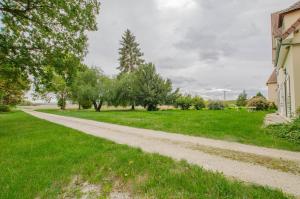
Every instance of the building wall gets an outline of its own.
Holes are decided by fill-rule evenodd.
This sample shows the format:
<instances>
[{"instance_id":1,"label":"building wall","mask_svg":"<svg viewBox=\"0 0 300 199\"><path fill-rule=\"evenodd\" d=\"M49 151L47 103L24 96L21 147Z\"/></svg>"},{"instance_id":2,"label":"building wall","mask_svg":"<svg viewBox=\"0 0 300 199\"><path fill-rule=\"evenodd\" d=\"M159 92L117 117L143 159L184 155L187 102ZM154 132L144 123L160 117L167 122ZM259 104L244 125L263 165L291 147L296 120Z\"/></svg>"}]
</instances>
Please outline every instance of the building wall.
<instances>
[{"instance_id":1,"label":"building wall","mask_svg":"<svg viewBox=\"0 0 300 199\"><path fill-rule=\"evenodd\" d=\"M300 45L296 43L300 43L300 32L296 33L291 33L287 39L289 39L288 43L294 43L289 48L288 53L285 59L282 67L277 68L278 96L278 110L281 115L289 117L293 117L296 116L296 111L299 106L300 108ZM300 17L300 10L292 13L285 15L283 22L283 30L285 31L295 23ZM287 40L282 42L287 43Z\"/></svg>"},{"instance_id":2,"label":"building wall","mask_svg":"<svg viewBox=\"0 0 300 199\"><path fill-rule=\"evenodd\" d=\"M294 101L294 105L292 108L292 110L294 113L295 114L298 107L299 109L300 105L300 45L295 45L292 47L293 55L293 83ZM296 33L295 35L294 33L294 43L300 43L300 33Z\"/></svg>"},{"instance_id":3,"label":"building wall","mask_svg":"<svg viewBox=\"0 0 300 199\"><path fill-rule=\"evenodd\" d=\"M277 98L277 84L275 83L273 84L268 84L268 100L272 102L274 102L278 107Z\"/></svg>"}]
</instances>

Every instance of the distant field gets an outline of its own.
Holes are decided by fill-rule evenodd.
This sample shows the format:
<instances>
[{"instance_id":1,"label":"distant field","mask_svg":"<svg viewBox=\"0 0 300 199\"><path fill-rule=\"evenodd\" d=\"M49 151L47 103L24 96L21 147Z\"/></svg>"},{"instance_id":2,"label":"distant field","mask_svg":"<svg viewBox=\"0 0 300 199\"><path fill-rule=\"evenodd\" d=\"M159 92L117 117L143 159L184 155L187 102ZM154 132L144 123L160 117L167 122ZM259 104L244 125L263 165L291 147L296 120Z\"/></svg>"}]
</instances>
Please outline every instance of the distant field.
<instances>
[{"instance_id":1,"label":"distant field","mask_svg":"<svg viewBox=\"0 0 300 199\"><path fill-rule=\"evenodd\" d=\"M137 197L148 198L205 198L209 199L222 198L245 198L258 199L263 198L278 199L289 198L282 193L265 187L252 185L226 179L223 175L206 171L199 167L190 165L184 162L176 162L169 158L154 154L144 153L140 150L117 144L84 134L74 130L35 118L19 111L10 113L0 114L0 199L23 198L79 198L87 195L86 191L91 189L104 198L108 197L112 192L120 193Z\"/></svg>"},{"instance_id":2,"label":"distant field","mask_svg":"<svg viewBox=\"0 0 300 199\"><path fill-rule=\"evenodd\" d=\"M155 112L137 111L118 111L114 110L110 111L104 111L97 113L91 110L68 110L64 111L56 110L39 110L41 111L56 114L75 117L83 118L112 123L130 126L149 129L159 130L176 133L220 139L255 145L291 150L300 151L300 147L299 145L280 138L276 137L271 134L266 133L263 127L263 121L267 112L248 112L244 110L237 111L233 110L216 111L204 110L199 111L193 110L184 111L178 110L159 111Z\"/></svg>"}]
</instances>

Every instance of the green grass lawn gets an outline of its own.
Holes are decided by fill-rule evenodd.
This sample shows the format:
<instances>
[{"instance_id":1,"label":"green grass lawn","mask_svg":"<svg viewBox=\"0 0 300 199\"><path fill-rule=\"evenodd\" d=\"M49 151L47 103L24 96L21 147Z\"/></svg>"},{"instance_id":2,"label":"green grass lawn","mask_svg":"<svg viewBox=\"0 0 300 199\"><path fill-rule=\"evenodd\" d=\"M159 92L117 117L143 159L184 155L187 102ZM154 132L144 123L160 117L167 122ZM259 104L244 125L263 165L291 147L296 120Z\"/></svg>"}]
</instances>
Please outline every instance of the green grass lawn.
<instances>
[{"instance_id":1,"label":"green grass lawn","mask_svg":"<svg viewBox=\"0 0 300 199\"><path fill-rule=\"evenodd\" d=\"M271 134L263 128L263 121L267 112L248 112L244 110L237 111L233 110L216 111L204 110L199 111L193 110L184 111L180 110L173 110L152 112L142 111L103 111L99 113L90 110L86 111L70 110L65 111L55 110L42 110L40 111L56 114L76 117L130 126L164 131L176 133L207 137L216 139L220 139L261 146L284 149L296 151L300 151L300 144L295 143Z\"/></svg>"},{"instance_id":2,"label":"green grass lawn","mask_svg":"<svg viewBox=\"0 0 300 199\"><path fill-rule=\"evenodd\" d=\"M280 192L259 186L249 185L236 181L227 180L220 174L205 171L199 167L190 165L184 162L177 162L165 157L155 154L147 154L138 149L131 148L123 145L118 145L108 141L78 132L74 130L32 117L22 112L18 111L0 115L0 199L23 198L56 198L66 191L66 187L75 176L80 176L82 180L94 184L100 184L103 198L113 189L116 182L132 194L139 197L154 198L238 198L263 198L278 199L287 197Z\"/></svg>"}]
</instances>

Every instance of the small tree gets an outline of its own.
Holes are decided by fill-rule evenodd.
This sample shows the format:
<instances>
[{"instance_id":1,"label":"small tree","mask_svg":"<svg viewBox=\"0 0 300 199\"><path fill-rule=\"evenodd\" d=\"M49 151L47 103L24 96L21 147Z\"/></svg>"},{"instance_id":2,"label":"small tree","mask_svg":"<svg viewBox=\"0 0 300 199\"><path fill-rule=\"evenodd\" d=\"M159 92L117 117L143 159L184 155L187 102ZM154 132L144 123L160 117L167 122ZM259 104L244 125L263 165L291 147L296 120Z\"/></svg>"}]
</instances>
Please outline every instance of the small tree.
<instances>
[{"instance_id":1,"label":"small tree","mask_svg":"<svg viewBox=\"0 0 300 199\"><path fill-rule=\"evenodd\" d=\"M193 105L196 110L200 110L204 108L205 108L205 103L203 99L204 98L198 97L200 96L196 96L191 100L193 101Z\"/></svg>"},{"instance_id":2,"label":"small tree","mask_svg":"<svg viewBox=\"0 0 300 199\"><path fill-rule=\"evenodd\" d=\"M123 73L133 72L137 67L144 63L144 60L142 59L143 53L141 53L141 51L139 47L139 44L135 41L135 37L131 32L131 31L127 29L123 35L120 44L121 44L121 48L119 50L119 54L120 56L119 61L119 65L118 69Z\"/></svg>"},{"instance_id":3,"label":"small tree","mask_svg":"<svg viewBox=\"0 0 300 199\"><path fill-rule=\"evenodd\" d=\"M63 110L65 110L66 106L67 99L70 97L70 88L68 87L66 82L63 77L62 77L58 75L54 75L52 82L51 89L56 95L57 101L57 105Z\"/></svg>"},{"instance_id":4,"label":"small tree","mask_svg":"<svg viewBox=\"0 0 300 199\"><path fill-rule=\"evenodd\" d=\"M256 96L252 98L248 101L247 106L250 107L255 107L257 111L258 110L268 110L269 106L269 104L267 100L263 97L259 96Z\"/></svg>"},{"instance_id":5,"label":"small tree","mask_svg":"<svg viewBox=\"0 0 300 199\"><path fill-rule=\"evenodd\" d=\"M137 103L145 107L148 111L152 111L157 110L157 105L165 103L167 99L167 96L171 93L172 89L172 85L170 80L165 80L158 74L156 72L155 66L151 63L147 63L149 64L144 64L140 66L139 66L135 72L135 81L136 89Z\"/></svg>"},{"instance_id":6,"label":"small tree","mask_svg":"<svg viewBox=\"0 0 300 199\"><path fill-rule=\"evenodd\" d=\"M176 106L183 110L188 110L193 104L193 100L191 96L192 95L184 95L186 96L181 96L176 99Z\"/></svg>"},{"instance_id":7,"label":"small tree","mask_svg":"<svg viewBox=\"0 0 300 199\"><path fill-rule=\"evenodd\" d=\"M247 94L245 90L242 90L244 91L240 94L239 95L236 101L236 105L239 106L246 106L247 104Z\"/></svg>"},{"instance_id":8,"label":"small tree","mask_svg":"<svg viewBox=\"0 0 300 199\"><path fill-rule=\"evenodd\" d=\"M224 108L225 107L223 102L219 101L209 101L208 104L208 109L211 110L223 110Z\"/></svg>"},{"instance_id":9,"label":"small tree","mask_svg":"<svg viewBox=\"0 0 300 199\"><path fill-rule=\"evenodd\" d=\"M100 70L96 68L91 68L93 69L87 69L83 72L79 73L79 74L74 83L73 90L77 91L75 92L74 92L78 102L79 103L83 105L84 104L88 106L89 102L93 104L95 111L99 112L101 110L102 106L105 101L107 102L109 98L111 93L111 89L110 87L111 81L109 78L102 74Z\"/></svg>"},{"instance_id":10,"label":"small tree","mask_svg":"<svg viewBox=\"0 0 300 199\"><path fill-rule=\"evenodd\" d=\"M117 105L121 105L125 106L127 105L131 105L131 109L134 110L137 99L136 92L135 75L134 73L123 73L118 77L116 81L115 100L115 104Z\"/></svg>"}]
</instances>

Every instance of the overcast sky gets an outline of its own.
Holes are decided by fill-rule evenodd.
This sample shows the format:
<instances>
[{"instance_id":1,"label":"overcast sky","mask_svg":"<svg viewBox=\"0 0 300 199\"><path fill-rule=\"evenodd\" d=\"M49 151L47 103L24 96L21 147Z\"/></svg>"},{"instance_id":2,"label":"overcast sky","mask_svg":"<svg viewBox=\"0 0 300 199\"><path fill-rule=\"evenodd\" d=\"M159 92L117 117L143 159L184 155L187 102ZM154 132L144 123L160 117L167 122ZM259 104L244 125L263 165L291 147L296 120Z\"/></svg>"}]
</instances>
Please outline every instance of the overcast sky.
<instances>
[{"instance_id":1,"label":"overcast sky","mask_svg":"<svg viewBox=\"0 0 300 199\"><path fill-rule=\"evenodd\" d=\"M102 0L101 10L98 19L98 31L89 33L89 52L85 61L88 65L100 67L106 74L111 75L117 74L119 42L124 31L128 28L134 33L147 62L153 62L156 66L159 73L164 77L172 80L174 87L179 87L184 93L198 94L206 98L223 99L223 89L228 90L227 99L234 99L244 88L250 96L259 91L266 93L266 88L265 84L272 70L271 51L270 14L275 11L281 10L293 4L296 0L165 0Z\"/></svg>"}]
</instances>

